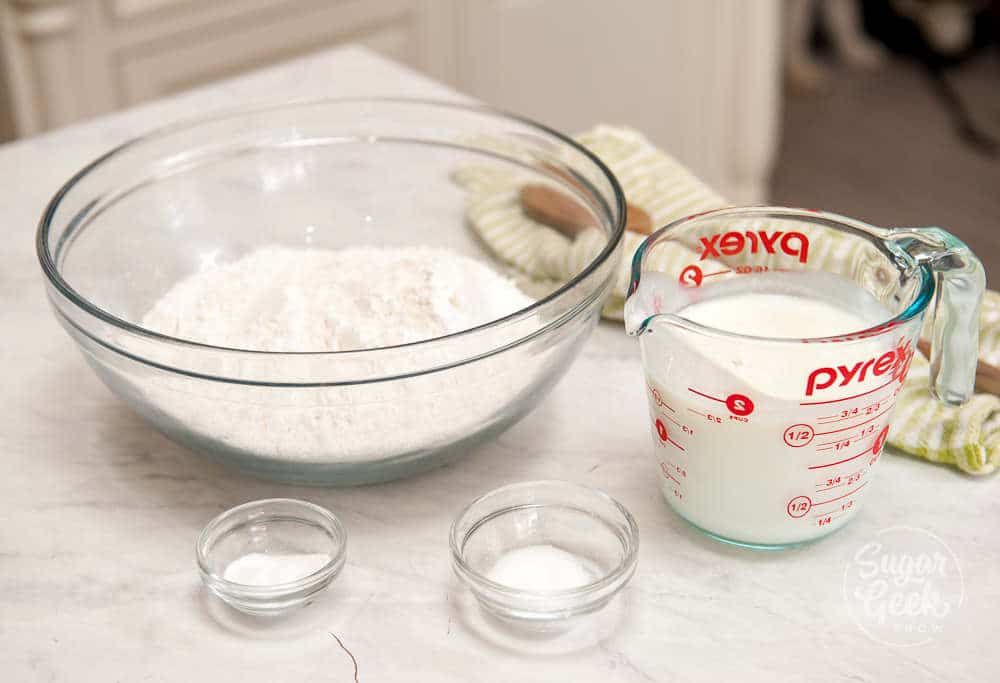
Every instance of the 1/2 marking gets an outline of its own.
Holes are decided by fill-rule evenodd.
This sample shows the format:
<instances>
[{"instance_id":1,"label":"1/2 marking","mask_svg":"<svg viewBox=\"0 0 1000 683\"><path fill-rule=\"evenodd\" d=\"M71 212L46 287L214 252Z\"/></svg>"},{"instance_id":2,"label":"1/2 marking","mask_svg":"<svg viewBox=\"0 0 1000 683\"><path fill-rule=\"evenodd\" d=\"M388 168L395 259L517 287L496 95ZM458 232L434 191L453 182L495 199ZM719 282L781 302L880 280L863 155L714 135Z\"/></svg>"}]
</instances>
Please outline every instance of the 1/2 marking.
<instances>
[{"instance_id":1,"label":"1/2 marking","mask_svg":"<svg viewBox=\"0 0 1000 683\"><path fill-rule=\"evenodd\" d=\"M803 447L812 442L815 435L814 429L810 424L800 423L789 426L783 433L783 439L786 445L795 448Z\"/></svg>"},{"instance_id":2,"label":"1/2 marking","mask_svg":"<svg viewBox=\"0 0 1000 683\"><path fill-rule=\"evenodd\" d=\"M797 519L805 516L813 506L811 499L807 496L797 496L790 500L786 506L786 511L789 516Z\"/></svg>"}]
</instances>

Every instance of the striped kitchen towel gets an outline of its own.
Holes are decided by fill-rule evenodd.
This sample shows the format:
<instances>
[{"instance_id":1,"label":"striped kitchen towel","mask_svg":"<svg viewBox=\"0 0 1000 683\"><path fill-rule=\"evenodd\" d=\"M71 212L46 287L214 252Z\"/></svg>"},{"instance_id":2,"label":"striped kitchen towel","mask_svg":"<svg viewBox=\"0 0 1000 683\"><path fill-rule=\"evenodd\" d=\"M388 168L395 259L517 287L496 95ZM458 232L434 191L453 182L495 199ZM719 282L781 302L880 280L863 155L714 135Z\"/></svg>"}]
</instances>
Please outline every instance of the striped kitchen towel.
<instances>
[{"instance_id":1,"label":"striped kitchen towel","mask_svg":"<svg viewBox=\"0 0 1000 683\"><path fill-rule=\"evenodd\" d=\"M521 211L519 189L523 179L507 170L484 166L458 169L453 179L468 191L467 212L468 222L497 257L512 268L523 290L541 298L581 271L603 247L605 238L597 229L585 230L573 239L546 225L531 220ZM1000 464L1000 397L979 393L967 405L958 408L941 405L928 391L928 364L918 355L912 363L907 381L899 394L889 442L903 451L931 461L952 465L970 474L991 474ZM616 175L629 202L647 211L656 227L691 214L726 206L727 202L674 159L655 147L642 134L628 128L599 126L576 139L602 159ZM1000 364L1000 294L989 291L983 301L980 341L980 357L992 364ZM632 256L646 237L628 231L624 238L624 257L604 314L607 318L622 319ZM824 251L814 257L830 264L854 262L859 256L846 241L825 239L816 245ZM693 255L679 244L674 250L660 250L650 267L677 276Z\"/></svg>"}]
</instances>

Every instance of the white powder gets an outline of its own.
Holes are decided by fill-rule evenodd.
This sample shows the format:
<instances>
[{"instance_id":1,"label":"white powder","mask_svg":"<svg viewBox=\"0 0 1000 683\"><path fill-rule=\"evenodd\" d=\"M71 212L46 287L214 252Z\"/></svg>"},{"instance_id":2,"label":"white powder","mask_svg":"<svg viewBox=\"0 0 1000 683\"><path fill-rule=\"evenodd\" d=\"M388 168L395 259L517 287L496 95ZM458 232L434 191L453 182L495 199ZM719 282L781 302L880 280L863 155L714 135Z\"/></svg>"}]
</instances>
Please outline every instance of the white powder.
<instances>
[{"instance_id":1,"label":"white powder","mask_svg":"<svg viewBox=\"0 0 1000 683\"><path fill-rule=\"evenodd\" d=\"M246 466L266 462L267 474L306 476L307 470L278 470L275 460L312 466L341 465L359 472L369 463L425 457L432 451L452 444L506 417L528 391L537 390L564 360L567 346L542 340L449 369L371 383L277 388L261 385L206 381L164 371L141 376L142 382L119 389L169 431L197 449L223 453ZM442 248L353 248L340 251L300 250L269 246L229 264L207 269L180 281L153 306L141 324L170 335L217 345L268 350L320 351L400 343L454 332L508 315L532 303L515 285L482 263ZM384 361L380 357L357 359L326 358L316 364L321 369L346 366L366 376L385 377ZM509 341L509 331L498 329L483 333L496 335L499 345ZM563 334L585 335L586 324L565 327ZM326 480L354 474L340 470L321 472ZM276 357L274 377L281 377L285 361ZM453 359L431 354L427 363L443 363ZM474 349L489 347L480 335Z\"/></svg>"},{"instance_id":2,"label":"white powder","mask_svg":"<svg viewBox=\"0 0 1000 683\"><path fill-rule=\"evenodd\" d=\"M578 588L592 582L595 577L578 557L560 548L547 544L538 544L515 549L501 556L488 573L488 578L500 584L514 588L533 591L551 591Z\"/></svg>"},{"instance_id":3,"label":"white powder","mask_svg":"<svg viewBox=\"0 0 1000 683\"><path fill-rule=\"evenodd\" d=\"M329 562L330 556L322 553L277 555L253 552L237 558L227 565L222 576L225 580L235 583L254 586L270 586L292 582L305 577L317 571Z\"/></svg>"},{"instance_id":4,"label":"white powder","mask_svg":"<svg viewBox=\"0 0 1000 683\"><path fill-rule=\"evenodd\" d=\"M307 352L358 350L410 343L454 333L501 318L533 303L516 286L481 262L446 249L425 247L384 248L358 247L334 251L265 246L232 263L198 272L175 285L149 310L141 325L167 335L216 346L264 351Z\"/></svg>"}]
</instances>

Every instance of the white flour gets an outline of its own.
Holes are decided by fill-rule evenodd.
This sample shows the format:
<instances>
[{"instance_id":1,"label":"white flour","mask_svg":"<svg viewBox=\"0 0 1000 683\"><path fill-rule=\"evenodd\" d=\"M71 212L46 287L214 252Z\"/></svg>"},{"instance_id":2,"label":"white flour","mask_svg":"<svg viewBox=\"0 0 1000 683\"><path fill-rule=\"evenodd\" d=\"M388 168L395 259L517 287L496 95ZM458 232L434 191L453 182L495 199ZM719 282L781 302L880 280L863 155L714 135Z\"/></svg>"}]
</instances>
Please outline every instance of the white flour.
<instances>
[{"instance_id":1,"label":"white flour","mask_svg":"<svg viewBox=\"0 0 1000 683\"><path fill-rule=\"evenodd\" d=\"M197 273L176 284L149 310L141 324L167 334L214 345L263 350L326 351L396 344L449 334L505 316L533 303L514 284L481 262L441 248L357 248L329 251L264 247L237 261ZM194 380L180 373L160 373L142 382L140 403L149 406L156 418L194 447L246 458L352 466L405 457L424 457L432 450L449 445L503 418L561 362L562 346L533 344L444 370L383 381L358 384L283 387ZM382 360L365 360L364 370L373 377L384 376ZM333 357L316 362L322 367L346 362ZM277 377L283 362L275 358ZM508 333L497 329L498 341Z\"/></svg>"},{"instance_id":2,"label":"white flour","mask_svg":"<svg viewBox=\"0 0 1000 683\"><path fill-rule=\"evenodd\" d=\"M423 247L388 248L358 247L334 251L265 246L232 263L198 272L175 285L148 311L141 325L168 335L216 346L264 351L304 352L357 350L415 342L461 331L504 317L532 303L516 286L481 262L446 249Z\"/></svg>"}]
</instances>

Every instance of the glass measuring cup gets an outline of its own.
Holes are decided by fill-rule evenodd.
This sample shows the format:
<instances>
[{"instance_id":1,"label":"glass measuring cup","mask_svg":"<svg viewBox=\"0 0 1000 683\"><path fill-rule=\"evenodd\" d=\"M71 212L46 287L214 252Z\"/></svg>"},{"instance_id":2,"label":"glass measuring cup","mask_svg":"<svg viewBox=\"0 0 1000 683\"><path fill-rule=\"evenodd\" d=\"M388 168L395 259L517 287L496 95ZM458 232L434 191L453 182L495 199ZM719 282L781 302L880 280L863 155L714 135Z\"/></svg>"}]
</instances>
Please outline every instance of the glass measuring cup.
<instances>
[{"instance_id":1,"label":"glass measuring cup","mask_svg":"<svg viewBox=\"0 0 1000 683\"><path fill-rule=\"evenodd\" d=\"M830 213L774 207L715 210L679 220L652 234L635 253L625 314L627 331L640 339L656 456L663 492L672 508L701 531L717 539L750 547L780 548L817 539L843 526L857 512L886 440L895 397L905 378L931 301L935 301L926 334L931 344L931 385L939 399L948 404L964 403L973 391L978 339L978 307L986 280L980 263L962 242L940 228L883 229ZM745 292L775 292L808 300L821 289L842 308L881 312L880 319L859 329L838 329L834 335L813 338L794 332L802 320L773 319L774 336L752 336L686 319L683 308L717 297ZM768 321L768 309L742 312Z\"/></svg>"}]
</instances>

